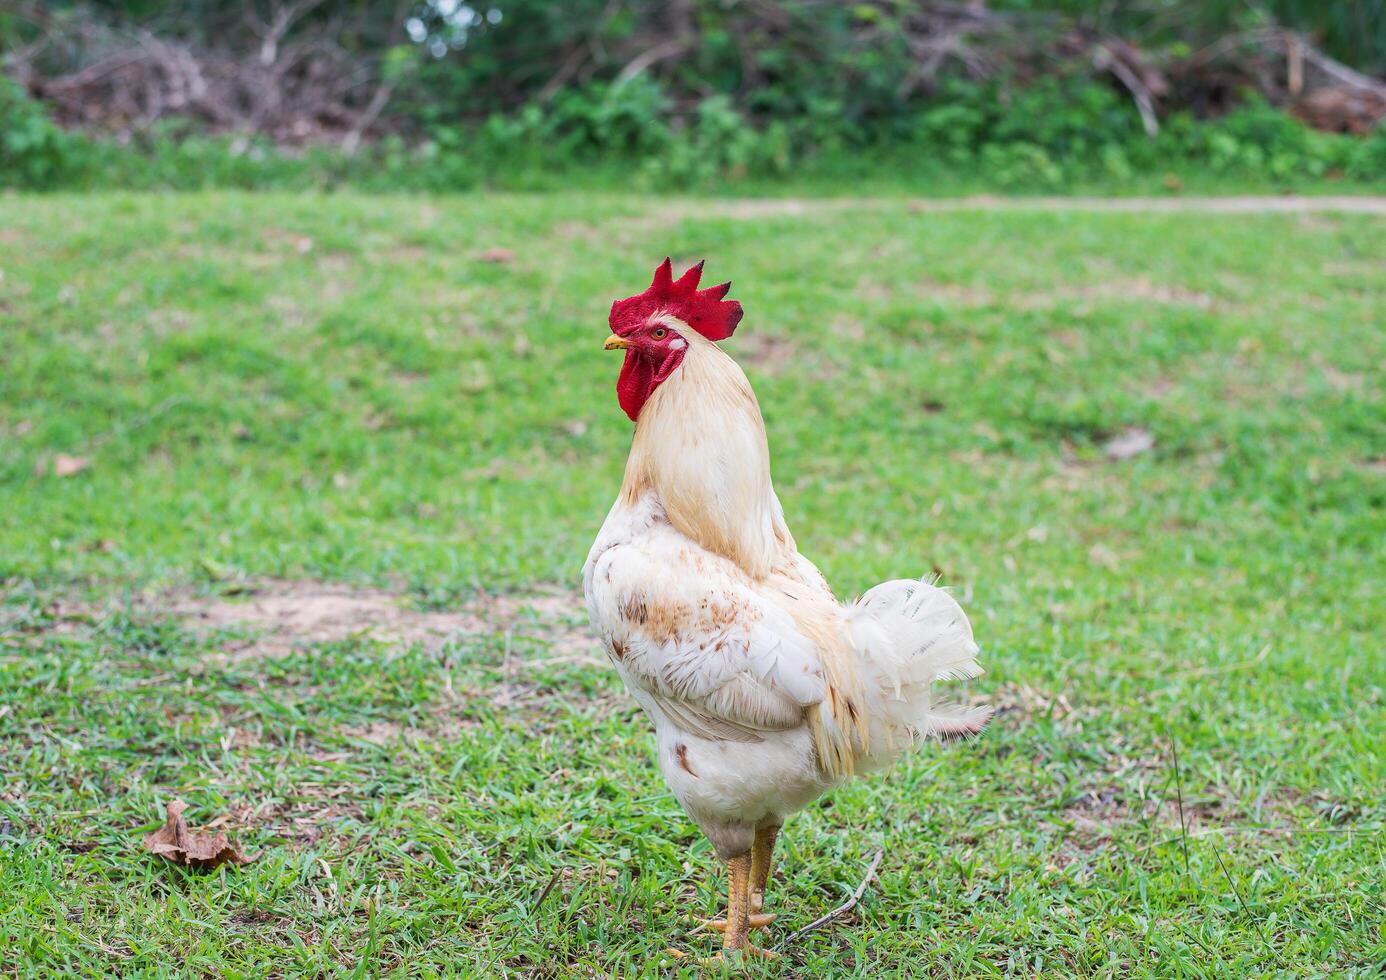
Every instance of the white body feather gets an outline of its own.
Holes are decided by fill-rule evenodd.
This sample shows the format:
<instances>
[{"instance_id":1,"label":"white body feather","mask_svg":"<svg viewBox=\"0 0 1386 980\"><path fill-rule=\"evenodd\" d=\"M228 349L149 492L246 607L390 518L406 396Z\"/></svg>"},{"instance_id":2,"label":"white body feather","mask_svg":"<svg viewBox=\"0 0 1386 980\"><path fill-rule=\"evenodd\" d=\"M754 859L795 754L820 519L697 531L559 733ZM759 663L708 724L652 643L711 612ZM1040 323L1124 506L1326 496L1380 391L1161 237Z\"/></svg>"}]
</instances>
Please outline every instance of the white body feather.
<instances>
[{"instance_id":1,"label":"white body feather","mask_svg":"<svg viewBox=\"0 0 1386 980\"><path fill-rule=\"evenodd\" d=\"M907 580L882 583L853 604L840 606L814 565L798 553L772 489L764 430L754 396L740 369L715 346L673 319L669 322L691 345L682 365L655 391L640 416L622 493L613 506L584 565L584 587L592 623L627 686L655 724L661 769L675 795L724 857L746 852L757 825L777 824L854 771L883 768L919 736L978 732L990 711L941 706L932 697L933 682L979 675L970 623L951 596L929 584Z\"/></svg>"}]
</instances>

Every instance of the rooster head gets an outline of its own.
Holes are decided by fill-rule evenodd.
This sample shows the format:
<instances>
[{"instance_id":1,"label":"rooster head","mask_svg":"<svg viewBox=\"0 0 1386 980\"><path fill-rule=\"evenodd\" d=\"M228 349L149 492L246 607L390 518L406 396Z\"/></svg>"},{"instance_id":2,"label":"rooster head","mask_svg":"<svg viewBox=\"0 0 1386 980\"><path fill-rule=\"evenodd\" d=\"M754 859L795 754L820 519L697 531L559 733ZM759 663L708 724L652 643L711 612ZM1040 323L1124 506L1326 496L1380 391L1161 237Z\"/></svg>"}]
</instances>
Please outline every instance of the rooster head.
<instances>
[{"instance_id":1,"label":"rooster head","mask_svg":"<svg viewBox=\"0 0 1386 980\"><path fill-rule=\"evenodd\" d=\"M634 422L653 391L677 369L690 346L686 334L690 330L713 342L731 337L743 314L740 302L723 300L731 286L730 282L699 290L703 261L691 267L677 280L673 280L671 260L667 257L655 272L652 284L643 293L613 302L609 319L611 334L603 348L625 350L625 359L617 384L618 399L623 410Z\"/></svg>"}]
</instances>

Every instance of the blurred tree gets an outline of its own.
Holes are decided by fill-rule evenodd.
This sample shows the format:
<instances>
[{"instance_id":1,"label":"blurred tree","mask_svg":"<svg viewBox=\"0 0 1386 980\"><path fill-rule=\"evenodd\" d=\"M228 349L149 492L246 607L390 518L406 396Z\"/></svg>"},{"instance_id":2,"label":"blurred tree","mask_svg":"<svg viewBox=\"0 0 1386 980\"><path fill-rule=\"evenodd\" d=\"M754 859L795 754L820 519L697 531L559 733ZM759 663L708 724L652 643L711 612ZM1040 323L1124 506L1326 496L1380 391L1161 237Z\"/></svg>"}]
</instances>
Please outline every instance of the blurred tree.
<instances>
[{"instance_id":1,"label":"blurred tree","mask_svg":"<svg viewBox=\"0 0 1386 980\"><path fill-rule=\"evenodd\" d=\"M338 134L351 149L366 129L428 131L534 108L571 115L574 130L633 138L621 124L691 126L726 111L762 127L776 121L823 144L869 130L878 137L909 132L944 78L986 82L1003 92L1041 78L1098 77L1138 107L1147 132L1156 132L1158 111L1190 105L1202 115L1224 111L1249 86L1288 106L1301 96L1286 35L1266 30L1279 22L1370 73L1386 59L1386 0L1328 3L1305 0L968 0L568 0L398 0L394 4L361 0L58 0L0 6L0 34L11 73L67 122L129 128L169 116L191 117L209 128L260 131L281 140L311 140Z\"/></svg>"}]
</instances>

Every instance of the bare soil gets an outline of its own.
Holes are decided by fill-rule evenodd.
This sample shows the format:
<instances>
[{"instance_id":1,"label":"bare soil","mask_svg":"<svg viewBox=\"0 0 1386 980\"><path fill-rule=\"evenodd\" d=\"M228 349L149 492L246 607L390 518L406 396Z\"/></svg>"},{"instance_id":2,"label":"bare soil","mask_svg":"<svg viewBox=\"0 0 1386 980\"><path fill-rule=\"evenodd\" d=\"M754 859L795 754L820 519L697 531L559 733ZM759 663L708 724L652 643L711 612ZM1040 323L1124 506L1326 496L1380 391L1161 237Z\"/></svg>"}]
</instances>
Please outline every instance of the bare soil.
<instances>
[{"instance_id":1,"label":"bare soil","mask_svg":"<svg viewBox=\"0 0 1386 980\"><path fill-rule=\"evenodd\" d=\"M248 634L223 646L229 659L282 655L307 646L341 641L359 635L404 645L422 644L432 648L466 635L491 635L512 629L539 635L549 643L555 656L572 655L595 649L580 596L573 592L555 590L524 596L479 597L454 610L423 610L411 605L408 597L388 591L312 581L268 580L234 596L180 594L144 602L151 613L170 613L189 627L202 632L241 631Z\"/></svg>"},{"instance_id":2,"label":"bare soil","mask_svg":"<svg viewBox=\"0 0 1386 980\"><path fill-rule=\"evenodd\" d=\"M665 203L659 212L671 218L718 217L740 220L809 216L846 211L902 209L919 213L978 210L999 211L1250 214L1288 213L1292 214L1331 213L1386 215L1386 196L1307 196L1285 195L1131 197L1006 197L985 195L956 198L919 199L853 198L820 198L746 199Z\"/></svg>"}]
</instances>

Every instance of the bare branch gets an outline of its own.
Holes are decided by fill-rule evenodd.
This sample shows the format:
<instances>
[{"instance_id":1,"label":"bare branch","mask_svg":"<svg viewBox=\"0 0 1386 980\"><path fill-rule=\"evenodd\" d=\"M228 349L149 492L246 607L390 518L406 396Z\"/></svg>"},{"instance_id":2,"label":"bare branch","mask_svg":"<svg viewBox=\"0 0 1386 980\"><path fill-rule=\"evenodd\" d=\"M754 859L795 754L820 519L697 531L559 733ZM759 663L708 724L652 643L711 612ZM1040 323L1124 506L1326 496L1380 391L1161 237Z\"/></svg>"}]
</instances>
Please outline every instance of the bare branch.
<instances>
[{"instance_id":1,"label":"bare branch","mask_svg":"<svg viewBox=\"0 0 1386 980\"><path fill-rule=\"evenodd\" d=\"M1147 136L1153 138L1159 134L1159 124L1154 108L1154 102L1151 89L1136 71L1108 44L1100 44L1094 49L1093 64L1099 70L1110 71L1131 94L1139 112Z\"/></svg>"},{"instance_id":2,"label":"bare branch","mask_svg":"<svg viewBox=\"0 0 1386 980\"><path fill-rule=\"evenodd\" d=\"M883 850L877 850L874 855L865 875L853 894L841 905L791 934L778 944L781 949L800 937L823 926L845 914L858 904L872 878L875 874L883 857Z\"/></svg>"},{"instance_id":3,"label":"bare branch","mask_svg":"<svg viewBox=\"0 0 1386 980\"><path fill-rule=\"evenodd\" d=\"M347 156L354 156L359 146L363 133L374 124L387 104L396 87L396 80L392 78L387 80L378 86L370 102L357 121L341 142L343 151Z\"/></svg>"},{"instance_id":4,"label":"bare branch","mask_svg":"<svg viewBox=\"0 0 1386 980\"><path fill-rule=\"evenodd\" d=\"M659 62L678 56L688 50L691 44L690 38L677 37L647 49L630 61L616 77L614 85L619 86L629 81Z\"/></svg>"}]
</instances>

